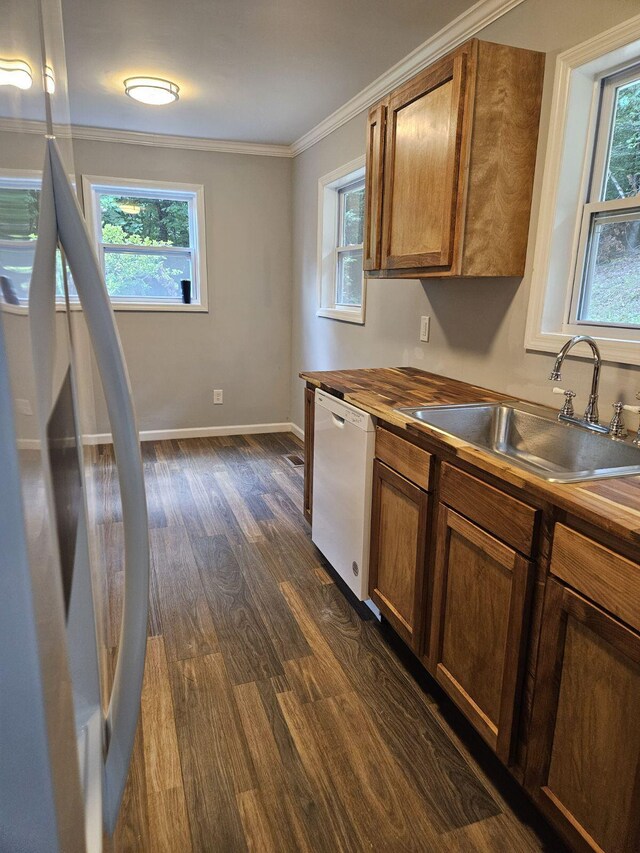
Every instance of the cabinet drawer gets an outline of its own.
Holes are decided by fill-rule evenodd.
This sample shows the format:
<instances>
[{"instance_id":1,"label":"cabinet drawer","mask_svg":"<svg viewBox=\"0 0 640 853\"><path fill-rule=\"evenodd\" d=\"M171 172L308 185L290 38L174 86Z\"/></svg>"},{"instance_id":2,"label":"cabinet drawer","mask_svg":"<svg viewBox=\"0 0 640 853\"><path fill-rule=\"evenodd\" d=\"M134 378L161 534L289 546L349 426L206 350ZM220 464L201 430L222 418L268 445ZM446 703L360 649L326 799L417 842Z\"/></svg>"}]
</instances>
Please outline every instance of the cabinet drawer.
<instances>
[{"instance_id":1,"label":"cabinet drawer","mask_svg":"<svg viewBox=\"0 0 640 853\"><path fill-rule=\"evenodd\" d=\"M635 629L640 631L640 565L625 558L592 540L561 524L555 524L551 565L551 573L558 577Z\"/></svg>"},{"instance_id":2,"label":"cabinet drawer","mask_svg":"<svg viewBox=\"0 0 640 853\"><path fill-rule=\"evenodd\" d=\"M440 484L440 500L476 523L522 553L528 555L532 553L534 532L538 511L515 498L444 462L442 469Z\"/></svg>"},{"instance_id":3,"label":"cabinet drawer","mask_svg":"<svg viewBox=\"0 0 640 853\"><path fill-rule=\"evenodd\" d=\"M376 440L375 453L376 457L401 474L410 481L427 491L429 487L431 464L431 454L410 442L399 437L385 429L378 427L376 431Z\"/></svg>"}]
</instances>

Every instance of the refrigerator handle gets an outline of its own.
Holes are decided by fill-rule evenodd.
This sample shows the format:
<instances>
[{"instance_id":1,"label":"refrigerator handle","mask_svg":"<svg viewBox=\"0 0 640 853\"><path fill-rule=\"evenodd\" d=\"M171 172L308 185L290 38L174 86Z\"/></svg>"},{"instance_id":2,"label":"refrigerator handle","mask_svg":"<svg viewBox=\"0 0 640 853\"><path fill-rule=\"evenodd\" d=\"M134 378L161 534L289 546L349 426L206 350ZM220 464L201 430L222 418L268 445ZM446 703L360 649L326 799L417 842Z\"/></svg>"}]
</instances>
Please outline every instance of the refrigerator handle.
<instances>
[{"instance_id":1,"label":"refrigerator handle","mask_svg":"<svg viewBox=\"0 0 640 853\"><path fill-rule=\"evenodd\" d=\"M111 427L121 494L125 550L125 578L123 611L118 656L106 722L107 730L103 802L104 826L110 834L115 826L128 773L139 714L146 648L149 582L149 548L147 508L140 446L128 375L112 308L102 273L87 234L85 224L76 197L65 172L55 140L49 137L48 148L52 173L58 232L84 313L103 387Z\"/></svg>"}]
</instances>

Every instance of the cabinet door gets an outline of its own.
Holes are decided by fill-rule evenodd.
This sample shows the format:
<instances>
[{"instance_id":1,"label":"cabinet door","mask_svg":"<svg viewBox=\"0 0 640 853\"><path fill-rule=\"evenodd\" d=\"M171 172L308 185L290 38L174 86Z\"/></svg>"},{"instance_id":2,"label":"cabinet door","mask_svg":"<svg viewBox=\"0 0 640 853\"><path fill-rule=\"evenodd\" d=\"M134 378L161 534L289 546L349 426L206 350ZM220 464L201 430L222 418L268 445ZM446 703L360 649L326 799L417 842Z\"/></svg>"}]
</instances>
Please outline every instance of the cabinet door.
<instances>
[{"instance_id":1,"label":"cabinet door","mask_svg":"<svg viewBox=\"0 0 640 853\"><path fill-rule=\"evenodd\" d=\"M433 597L433 614L431 644L432 666L438 681L505 764L510 763L517 723L518 702L523 671L529 596L533 571L531 563L519 554L441 503L439 511Z\"/></svg>"},{"instance_id":2,"label":"cabinet door","mask_svg":"<svg viewBox=\"0 0 640 853\"><path fill-rule=\"evenodd\" d=\"M554 580L548 580L546 589L526 777L526 786L540 807L564 834L575 850L611 853L640 851L640 727L637 720L640 703L640 636L576 593Z\"/></svg>"},{"instance_id":3,"label":"cabinet door","mask_svg":"<svg viewBox=\"0 0 640 853\"><path fill-rule=\"evenodd\" d=\"M304 414L304 479L303 512L305 518L310 524L312 519L312 506L314 438L315 398L314 389L305 387Z\"/></svg>"},{"instance_id":4,"label":"cabinet door","mask_svg":"<svg viewBox=\"0 0 640 853\"><path fill-rule=\"evenodd\" d=\"M467 72L467 54L459 53L436 64L390 95L387 115L384 178L382 254L382 269L449 267L453 263L459 188L460 155L463 132L464 100Z\"/></svg>"},{"instance_id":5,"label":"cabinet door","mask_svg":"<svg viewBox=\"0 0 640 853\"><path fill-rule=\"evenodd\" d=\"M382 207L386 109L386 104L381 104L371 110L368 117L365 180L365 213L363 266L365 271L380 269L381 255Z\"/></svg>"},{"instance_id":6,"label":"cabinet door","mask_svg":"<svg viewBox=\"0 0 640 853\"><path fill-rule=\"evenodd\" d=\"M401 637L415 649L419 640L418 611L426 558L426 531L428 504L428 494L380 462L375 459L374 468L371 531L371 546L369 588L371 597Z\"/></svg>"}]
</instances>

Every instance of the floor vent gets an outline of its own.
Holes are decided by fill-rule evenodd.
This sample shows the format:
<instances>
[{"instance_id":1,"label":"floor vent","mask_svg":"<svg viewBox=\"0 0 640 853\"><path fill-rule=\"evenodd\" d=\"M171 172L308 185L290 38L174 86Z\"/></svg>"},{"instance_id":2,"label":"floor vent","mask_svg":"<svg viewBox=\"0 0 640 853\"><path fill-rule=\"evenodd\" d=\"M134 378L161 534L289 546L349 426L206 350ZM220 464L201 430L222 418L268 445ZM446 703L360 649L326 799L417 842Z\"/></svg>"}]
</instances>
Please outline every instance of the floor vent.
<instances>
[{"instance_id":1,"label":"floor vent","mask_svg":"<svg viewBox=\"0 0 640 853\"><path fill-rule=\"evenodd\" d=\"M284 457L288 463L294 467L298 467L303 466L304 462L303 458L298 454L288 454Z\"/></svg>"}]
</instances>

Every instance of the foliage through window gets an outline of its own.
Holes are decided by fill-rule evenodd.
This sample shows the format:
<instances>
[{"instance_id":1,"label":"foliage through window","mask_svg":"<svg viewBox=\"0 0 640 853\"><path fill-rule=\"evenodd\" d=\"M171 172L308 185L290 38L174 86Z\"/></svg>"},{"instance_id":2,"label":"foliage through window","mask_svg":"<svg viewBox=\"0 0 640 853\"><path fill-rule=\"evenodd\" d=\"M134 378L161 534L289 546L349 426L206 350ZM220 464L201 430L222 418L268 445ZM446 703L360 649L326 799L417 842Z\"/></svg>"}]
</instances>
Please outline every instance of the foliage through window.
<instances>
[{"instance_id":1,"label":"foliage through window","mask_svg":"<svg viewBox=\"0 0 640 853\"><path fill-rule=\"evenodd\" d=\"M2 284L2 296L4 300L16 304L26 304L28 296L37 239L41 181L39 177L6 173L0 175L0 275L3 279ZM56 274L56 295L62 299L64 294L61 262L58 254Z\"/></svg>"},{"instance_id":2,"label":"foliage through window","mask_svg":"<svg viewBox=\"0 0 640 853\"><path fill-rule=\"evenodd\" d=\"M590 184L582 218L580 249L572 309L573 318L576 323L615 326L640 327L640 65L630 70L605 78L601 85L599 120L593 155Z\"/></svg>"},{"instance_id":3,"label":"foliage through window","mask_svg":"<svg viewBox=\"0 0 640 853\"><path fill-rule=\"evenodd\" d=\"M360 306L362 302L363 262L364 179L343 187L339 191L339 206L338 245L336 251L336 281L335 304L339 306Z\"/></svg>"},{"instance_id":4,"label":"foliage through window","mask_svg":"<svg viewBox=\"0 0 640 853\"><path fill-rule=\"evenodd\" d=\"M319 219L318 250L319 316L358 323L364 323L365 293L365 281L363 273L364 191L364 157L354 161L320 179L318 215Z\"/></svg>"},{"instance_id":5,"label":"foliage through window","mask_svg":"<svg viewBox=\"0 0 640 853\"><path fill-rule=\"evenodd\" d=\"M202 226L202 189L193 187L185 188L167 184L160 186L142 185L137 182L108 183L89 178L85 180L90 196L91 218L105 275L106 284L113 303L173 307L183 302L182 281L190 282L192 304L203 306L206 287L204 281L201 239Z\"/></svg>"}]
</instances>

